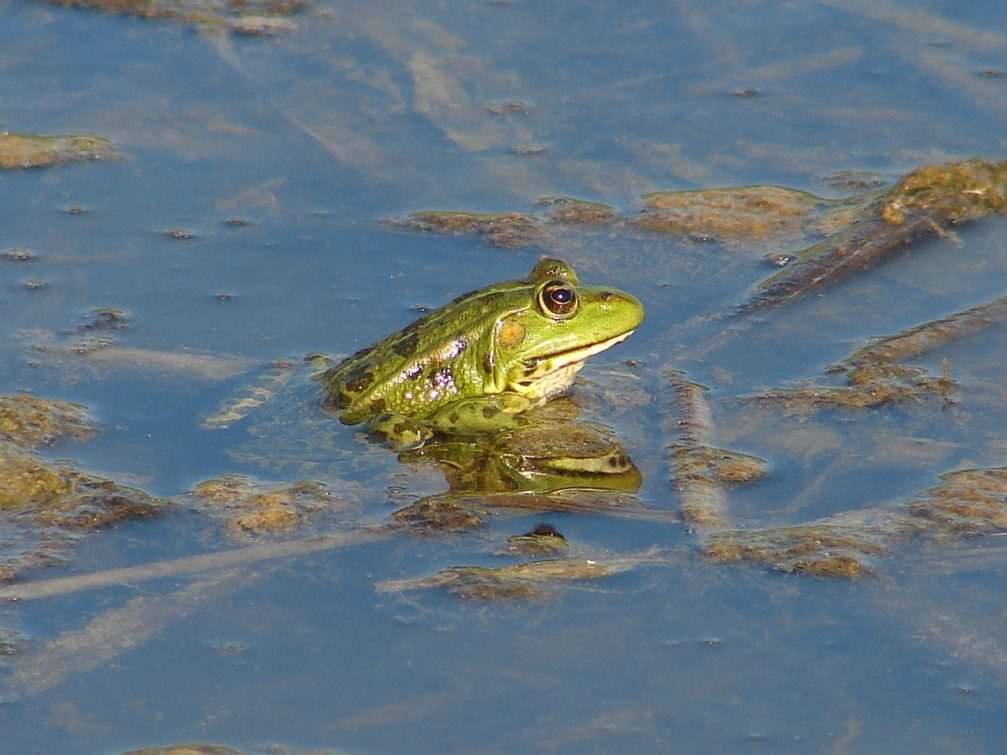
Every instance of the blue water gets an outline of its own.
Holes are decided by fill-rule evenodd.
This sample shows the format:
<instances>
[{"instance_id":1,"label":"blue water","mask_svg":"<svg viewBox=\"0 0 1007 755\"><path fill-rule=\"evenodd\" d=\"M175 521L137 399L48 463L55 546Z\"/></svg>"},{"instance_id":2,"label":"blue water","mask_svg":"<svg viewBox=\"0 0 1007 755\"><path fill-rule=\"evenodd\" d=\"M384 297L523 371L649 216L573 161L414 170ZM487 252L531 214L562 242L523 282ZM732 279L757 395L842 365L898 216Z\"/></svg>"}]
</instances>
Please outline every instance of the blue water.
<instances>
[{"instance_id":1,"label":"blue water","mask_svg":"<svg viewBox=\"0 0 1007 755\"><path fill-rule=\"evenodd\" d=\"M300 30L262 39L200 32L181 22L145 20L25 1L0 4L0 128L37 133L95 133L115 141L123 159L0 174L0 249L29 246L37 256L28 262L0 261L0 393L22 390L87 403L103 430L95 439L58 445L46 453L161 496L179 496L201 480L231 471L286 478L236 461L228 454L245 430L209 433L197 421L268 361L314 351L346 355L464 291L527 273L542 252L563 256L588 280L634 292L648 309L646 324L627 343L593 360L584 375L604 387L628 369L637 394L595 412L615 429L646 478L639 498L654 508L677 510L660 424L674 409L662 370L671 363L708 386L723 444L768 458L774 472L766 482L730 492L736 520L746 525L793 523L915 495L955 468L1003 465L1002 336L982 333L917 361L937 375L944 355L962 388L952 406L933 402L861 413L786 418L736 401L749 391L815 377L864 341L1004 295L1006 253L999 219L958 230L959 241L927 240L857 279L772 313L744 338L691 360L687 356L722 327L709 317L730 311L769 270L761 241L729 247L609 230L562 233L548 248L497 249L474 238L408 234L384 224L421 209L537 212L540 196L565 194L610 204L632 216L647 191L773 183L835 196L825 177L839 170L872 171L890 180L921 164L974 155L1002 159L1007 75L1007 21L998 2L745 4L731 3L441 3L435 6L315 2L295 20ZM454 752L996 752L1003 746L1007 671L1000 624L1005 567L996 537L896 549L877 577L850 583L711 564L695 555L696 539L684 527L573 514L496 518L482 535L401 539L250 565L156 625L130 649L90 663L85 651L24 695L11 683L0 709L4 752L109 752L199 740L247 751ZM632 554L655 544L669 549L671 562L560 589L545 602L478 603L435 592L381 595L374 585L458 564L491 565L502 537L549 520L585 550ZM85 536L68 565L32 575L36 580L237 547L208 516L183 507L165 516ZM5 661L7 680L24 680L38 650L138 598L167 606L198 574L4 606L0 623L29 637L27 649ZM32 342L65 343L88 310L122 308L133 327L114 336L124 348L238 358L246 368L223 379L123 363L93 369L69 358L32 360ZM361 506L367 521L382 521L400 487L408 500L443 488L437 477L377 452L364 470L334 462L326 480ZM356 455L364 445L346 427L337 451ZM495 115L486 109L516 99L529 107Z\"/></svg>"}]
</instances>

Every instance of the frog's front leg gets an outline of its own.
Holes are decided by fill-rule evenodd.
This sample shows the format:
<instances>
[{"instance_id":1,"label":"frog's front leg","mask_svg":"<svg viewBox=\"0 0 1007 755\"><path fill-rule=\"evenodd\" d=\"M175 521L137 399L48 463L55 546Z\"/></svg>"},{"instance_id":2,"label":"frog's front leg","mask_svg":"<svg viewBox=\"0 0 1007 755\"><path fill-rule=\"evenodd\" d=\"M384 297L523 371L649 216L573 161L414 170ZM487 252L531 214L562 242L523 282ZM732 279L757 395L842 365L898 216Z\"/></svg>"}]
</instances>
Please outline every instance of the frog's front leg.
<instances>
[{"instance_id":1,"label":"frog's front leg","mask_svg":"<svg viewBox=\"0 0 1007 755\"><path fill-rule=\"evenodd\" d=\"M518 415L534 407L537 403L512 391L498 394L462 399L439 409L429 420L432 427L442 433L453 435L470 435L497 432L501 430L515 428L519 423Z\"/></svg>"}]
</instances>

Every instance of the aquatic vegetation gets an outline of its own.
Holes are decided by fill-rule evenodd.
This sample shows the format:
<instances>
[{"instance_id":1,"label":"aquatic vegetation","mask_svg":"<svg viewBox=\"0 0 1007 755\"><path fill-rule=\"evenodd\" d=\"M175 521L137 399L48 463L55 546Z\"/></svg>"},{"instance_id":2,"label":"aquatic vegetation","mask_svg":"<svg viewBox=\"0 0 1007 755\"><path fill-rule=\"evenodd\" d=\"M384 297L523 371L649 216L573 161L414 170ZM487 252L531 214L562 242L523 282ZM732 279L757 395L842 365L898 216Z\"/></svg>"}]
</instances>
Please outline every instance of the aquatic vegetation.
<instances>
[{"instance_id":1,"label":"aquatic vegetation","mask_svg":"<svg viewBox=\"0 0 1007 755\"><path fill-rule=\"evenodd\" d=\"M209 29L220 29L248 36L266 36L280 32L297 30L297 26L286 17L302 12L305 6L305 0L70 0L45 0L53 4L93 9L109 13L121 13L152 19L174 19Z\"/></svg>"},{"instance_id":2,"label":"aquatic vegetation","mask_svg":"<svg viewBox=\"0 0 1007 755\"><path fill-rule=\"evenodd\" d=\"M215 411L201 420L200 425L208 429L225 429L240 421L275 397L289 381L295 372L297 366L292 360L277 360L265 374L261 375L239 396L225 400Z\"/></svg>"},{"instance_id":3,"label":"aquatic vegetation","mask_svg":"<svg viewBox=\"0 0 1007 755\"><path fill-rule=\"evenodd\" d=\"M702 550L711 561L728 562L744 561L764 565L778 571L851 578L863 576L874 571L872 557L883 555L886 551L881 538L861 527L843 527L824 522L789 527L713 533L705 540Z\"/></svg>"},{"instance_id":4,"label":"aquatic vegetation","mask_svg":"<svg viewBox=\"0 0 1007 755\"><path fill-rule=\"evenodd\" d=\"M53 464L35 453L35 449L51 444L61 438L86 438L95 432L84 406L21 394L0 396L0 551L0 579L9 580L28 570L62 561L76 540L84 533L124 521L154 515L160 511L162 503L138 489L117 484L107 479L82 472L67 464Z\"/></svg>"},{"instance_id":5,"label":"aquatic vegetation","mask_svg":"<svg viewBox=\"0 0 1007 755\"><path fill-rule=\"evenodd\" d=\"M1007 467L955 471L942 476L940 484L923 492L901 507L867 506L813 522L791 526L713 532L706 538L702 547L706 557L713 561L728 562L744 561L765 565L777 571L806 573L821 576L859 577L876 572L878 559L889 553L892 546L911 537L925 538L939 542L966 535L989 534L1007 529Z\"/></svg>"},{"instance_id":6,"label":"aquatic vegetation","mask_svg":"<svg viewBox=\"0 0 1007 755\"><path fill-rule=\"evenodd\" d=\"M0 438L21 448L33 448L48 444L62 437L84 438L94 433L94 428L83 405L68 402L47 400L27 394L0 395Z\"/></svg>"},{"instance_id":7,"label":"aquatic vegetation","mask_svg":"<svg viewBox=\"0 0 1007 755\"><path fill-rule=\"evenodd\" d=\"M976 157L962 162L923 166L902 177L881 201L880 217L892 225L902 225L917 216L927 217L937 223L949 223L957 225L1007 210L1007 161L990 162Z\"/></svg>"},{"instance_id":8,"label":"aquatic vegetation","mask_svg":"<svg viewBox=\"0 0 1007 755\"><path fill-rule=\"evenodd\" d=\"M1007 209L1007 162L991 162L974 158L963 162L925 166L909 173L874 201L866 201L856 221L823 241L797 253L797 260L782 271L759 284L757 293L739 311L743 313L775 306L836 282L875 263L886 255L920 238L947 233L947 226L965 223Z\"/></svg>"},{"instance_id":9,"label":"aquatic vegetation","mask_svg":"<svg viewBox=\"0 0 1007 755\"><path fill-rule=\"evenodd\" d=\"M172 375L203 380L218 381L247 372L253 363L246 358L185 350L163 350L120 346L117 335L131 327L129 317L116 308L100 307L91 311L79 324L58 333L37 329L20 332L16 338L25 345L28 363L34 367L54 370L64 377L78 376L82 374L99 375L131 370L153 374Z\"/></svg>"},{"instance_id":10,"label":"aquatic vegetation","mask_svg":"<svg viewBox=\"0 0 1007 755\"><path fill-rule=\"evenodd\" d=\"M777 186L761 185L735 188L655 192L643 196L644 210L631 221L639 227L656 232L721 241L794 237L807 232L807 225L825 210L836 204L804 192Z\"/></svg>"},{"instance_id":11,"label":"aquatic vegetation","mask_svg":"<svg viewBox=\"0 0 1007 755\"><path fill-rule=\"evenodd\" d=\"M492 246L507 248L521 248L540 244L546 236L540 220L534 217L515 213L482 213L455 211L423 211L414 213L404 220L390 221L388 225L410 231L454 235L477 235Z\"/></svg>"},{"instance_id":12,"label":"aquatic vegetation","mask_svg":"<svg viewBox=\"0 0 1007 755\"><path fill-rule=\"evenodd\" d=\"M564 536L550 524L540 523L528 532L507 537L507 545L500 555L530 555L541 556L566 554L571 546Z\"/></svg>"},{"instance_id":13,"label":"aquatic vegetation","mask_svg":"<svg viewBox=\"0 0 1007 755\"><path fill-rule=\"evenodd\" d=\"M325 510L336 504L326 485L313 481L301 481L286 485L265 482L243 475L228 475L223 477L201 482L192 489L189 499L197 509L223 521L229 536L240 539L282 534L295 530L315 513Z\"/></svg>"},{"instance_id":14,"label":"aquatic vegetation","mask_svg":"<svg viewBox=\"0 0 1007 755\"><path fill-rule=\"evenodd\" d=\"M832 374L843 374L847 379L847 386L801 386L768 390L750 397L750 399L780 402L791 412L805 414L820 408L864 409L907 399L918 399L930 394L946 397L953 386L949 375L933 376L921 368L908 366L899 363L929 352L944 344L970 335L1007 319L1007 296L942 318L912 327L897 334L877 339L845 358L828 371Z\"/></svg>"},{"instance_id":15,"label":"aquatic vegetation","mask_svg":"<svg viewBox=\"0 0 1007 755\"><path fill-rule=\"evenodd\" d=\"M709 405L704 396L706 388L688 380L680 373L672 372L667 374L676 399L672 404L675 419L664 421L666 425L673 423L673 427L667 429L677 437L672 449L670 461L673 480L682 499L681 508L684 521L691 526L704 529L716 529L728 527L731 521L726 492L726 486L754 482L766 476L768 467L765 461L756 457L714 446L715 430Z\"/></svg>"},{"instance_id":16,"label":"aquatic vegetation","mask_svg":"<svg viewBox=\"0 0 1007 755\"><path fill-rule=\"evenodd\" d=\"M1003 526L990 486L999 479L995 470L982 470L979 483L965 475L921 495L901 508L864 509L802 524L741 530L733 524L728 499L730 487L759 481L769 473L765 460L719 446L705 388L676 373L667 373L674 396L661 423L666 436L675 438L669 457L672 479L681 498L681 515L648 509L635 496L642 478L609 428L575 420L577 412L558 400L516 427L478 436L446 437L398 454L404 464L436 464L449 484L449 491L423 497L393 512L382 532L428 535L473 530L497 515L523 511L573 512L683 522L700 536L702 550L712 561L759 563L778 570L847 577L871 573L895 543L915 534L946 538ZM476 236L493 245L514 248L553 243L568 228L602 229L602 233L661 233L731 244L741 240L786 241L824 235L825 240L782 262L783 270L767 280L742 312L782 304L859 269L903 243L1003 209L1003 164L975 160L914 170L885 193L875 190L876 181L859 182L868 192L844 200L828 200L777 185L645 194L643 212L626 214L608 205L564 196L543 197L537 213L419 212L388 226L418 232ZM951 379L904 363L944 342L968 335L1004 318L1007 299L1000 299L872 342L830 368L829 376L843 376L847 385L805 385L762 392L748 399L782 404L789 413L807 414L822 407L864 409L931 393L948 394ZM221 520L232 538L287 537L332 505L329 490L319 482L267 483L250 477L231 475L199 484L184 502ZM558 559L497 568L457 567L421 579L382 583L392 591L440 586L464 597L542 597L548 584L604 576L612 571L571 555L570 545L557 531L532 531L510 536L499 554L561 555ZM173 369L190 377L227 378L247 366L220 357L152 352L119 347L114 333L129 326L129 317L113 307L96 308L75 330L72 338L35 336L33 350L41 356L108 364L110 368ZM284 457L283 438L292 441L291 459L330 455L317 424L331 425L332 416L320 410L309 420L293 415L250 423L249 432L261 440L259 447L240 450L233 458L265 464ZM201 422L206 429L228 429L269 405L276 406L298 371L295 362L279 359L238 399L227 402ZM11 453L10 474L31 480L24 496L60 500L71 483L59 469L31 472L35 459L29 452ZM319 370L328 364L316 354L304 361Z\"/></svg>"},{"instance_id":17,"label":"aquatic vegetation","mask_svg":"<svg viewBox=\"0 0 1007 755\"><path fill-rule=\"evenodd\" d=\"M243 755L240 751L227 747L217 745L196 743L188 743L163 747L157 747L145 748L122 753L121 755Z\"/></svg>"},{"instance_id":18,"label":"aquatic vegetation","mask_svg":"<svg viewBox=\"0 0 1007 755\"><path fill-rule=\"evenodd\" d=\"M550 559L492 568L464 566L440 570L429 576L415 579L385 580L377 584L377 591L385 593L395 593L420 589L443 588L460 597L481 600L524 599L542 599L559 584L604 578L656 560L656 552L649 552L639 555L596 559L580 558Z\"/></svg>"},{"instance_id":19,"label":"aquatic vegetation","mask_svg":"<svg viewBox=\"0 0 1007 755\"><path fill-rule=\"evenodd\" d=\"M549 196L538 199L538 204L548 208L547 220L556 223L594 225L606 225L612 223L618 219L618 211L609 205L563 196Z\"/></svg>"},{"instance_id":20,"label":"aquatic vegetation","mask_svg":"<svg viewBox=\"0 0 1007 755\"><path fill-rule=\"evenodd\" d=\"M392 517L395 522L407 525L416 533L459 531L467 530L480 526L490 514L488 509L475 500L453 496L435 496L422 499L393 513Z\"/></svg>"},{"instance_id":21,"label":"aquatic vegetation","mask_svg":"<svg viewBox=\"0 0 1007 755\"><path fill-rule=\"evenodd\" d=\"M922 237L950 235L948 228L1007 210L1007 161L972 160L924 166L907 174L886 191L872 188L876 181L865 182L872 189L840 200L828 200L803 191L778 186L760 185L730 188L652 192L643 196L644 207L640 213L621 213L611 206L568 197L545 197L538 202L550 210L543 216L527 213L474 213L459 211L420 212L390 224L408 230L437 233L477 235L494 246L521 247L554 243L556 230L579 225L606 225L623 234L635 229L727 244L757 240L781 243L821 238L810 246L782 254L783 269L757 284L756 293L736 311L740 314L767 309L832 284L873 265L885 256ZM866 186L863 180L852 187Z\"/></svg>"},{"instance_id":22,"label":"aquatic vegetation","mask_svg":"<svg viewBox=\"0 0 1007 755\"><path fill-rule=\"evenodd\" d=\"M112 141L96 136L90 135L60 135L48 136L0 131L0 169L15 170L43 167L70 162L113 159L119 155Z\"/></svg>"}]
</instances>

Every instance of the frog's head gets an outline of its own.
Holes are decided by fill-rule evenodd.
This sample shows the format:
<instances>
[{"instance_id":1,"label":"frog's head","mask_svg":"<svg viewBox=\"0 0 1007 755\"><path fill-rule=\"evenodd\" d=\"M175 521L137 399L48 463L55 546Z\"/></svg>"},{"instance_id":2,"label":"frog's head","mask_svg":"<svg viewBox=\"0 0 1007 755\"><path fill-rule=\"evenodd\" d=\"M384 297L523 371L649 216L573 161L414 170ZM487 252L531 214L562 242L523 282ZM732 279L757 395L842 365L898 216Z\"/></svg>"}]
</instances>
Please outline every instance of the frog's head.
<instances>
[{"instance_id":1,"label":"frog's head","mask_svg":"<svg viewBox=\"0 0 1007 755\"><path fill-rule=\"evenodd\" d=\"M534 400L545 400L561 392L571 385L577 372L587 359L628 338L644 318L644 308L635 297L610 287L581 285L573 269L559 260L542 259L527 279L527 303L500 316L495 322L491 355L493 369L488 371L487 392L510 390Z\"/></svg>"}]
</instances>

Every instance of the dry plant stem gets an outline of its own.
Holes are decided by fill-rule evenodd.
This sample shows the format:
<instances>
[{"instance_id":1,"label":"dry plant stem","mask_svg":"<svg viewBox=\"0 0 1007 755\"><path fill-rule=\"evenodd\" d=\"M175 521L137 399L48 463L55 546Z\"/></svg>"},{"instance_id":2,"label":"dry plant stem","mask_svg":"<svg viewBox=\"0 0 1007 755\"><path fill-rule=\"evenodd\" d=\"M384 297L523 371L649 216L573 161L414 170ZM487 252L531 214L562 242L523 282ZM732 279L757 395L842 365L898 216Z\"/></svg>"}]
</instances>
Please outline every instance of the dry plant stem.
<instances>
[{"instance_id":1,"label":"dry plant stem","mask_svg":"<svg viewBox=\"0 0 1007 755\"><path fill-rule=\"evenodd\" d=\"M236 549L72 576L5 586L0 589L0 600L31 600L68 594L106 587L132 584L167 577L174 577L206 571L302 555L315 552L354 546L386 539L401 531L401 526L384 525L295 540L257 545Z\"/></svg>"}]
</instances>

